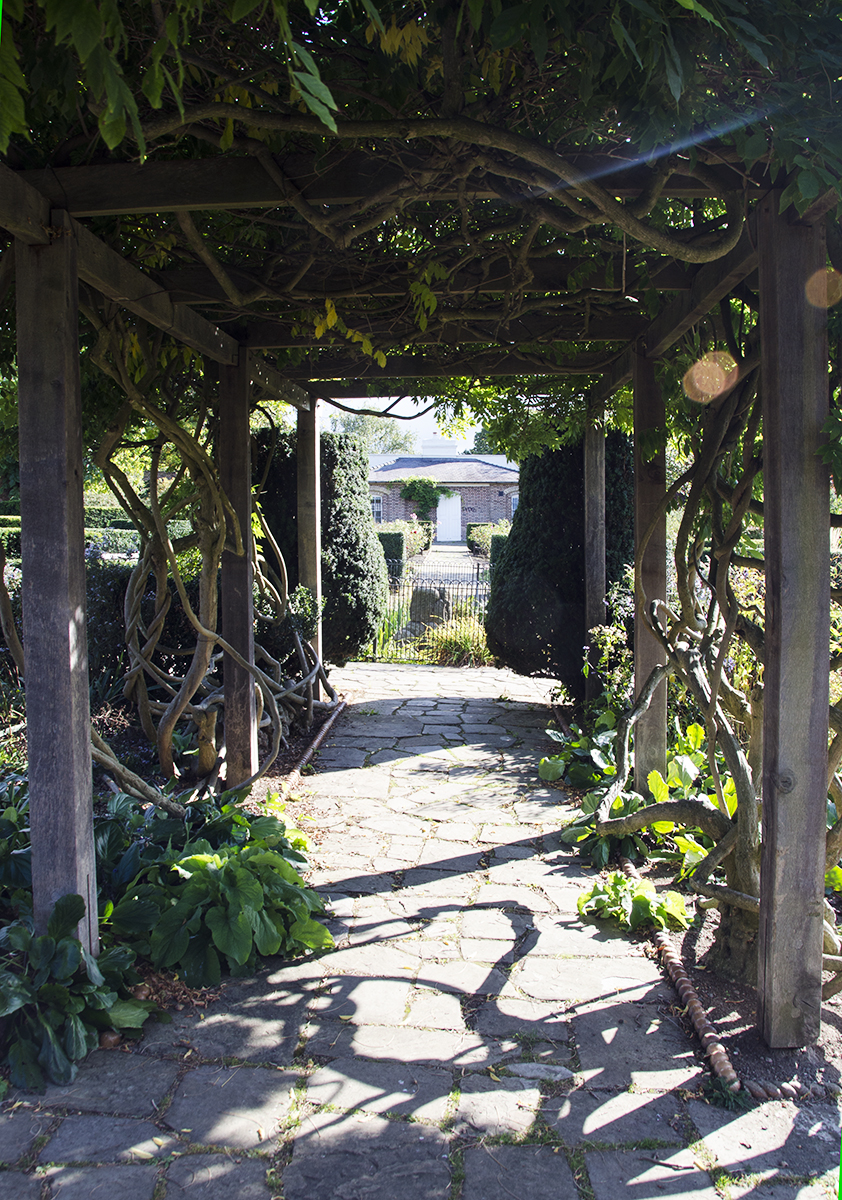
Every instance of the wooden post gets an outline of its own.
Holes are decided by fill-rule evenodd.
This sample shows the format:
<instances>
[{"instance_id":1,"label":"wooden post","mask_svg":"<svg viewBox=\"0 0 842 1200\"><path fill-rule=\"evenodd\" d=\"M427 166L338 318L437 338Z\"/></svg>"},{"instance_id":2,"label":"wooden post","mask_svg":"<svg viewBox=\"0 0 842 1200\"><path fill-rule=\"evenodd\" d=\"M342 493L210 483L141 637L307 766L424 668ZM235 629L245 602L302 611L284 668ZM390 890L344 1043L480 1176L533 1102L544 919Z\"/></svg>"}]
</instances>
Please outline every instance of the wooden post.
<instances>
[{"instance_id":1,"label":"wooden post","mask_svg":"<svg viewBox=\"0 0 842 1200\"><path fill-rule=\"evenodd\" d=\"M318 422L318 403L314 398L311 409L299 409L297 415L297 505L299 582L309 589L320 608L322 598L321 573L321 491L320 468L320 438ZM313 643L321 659L322 651L322 623L320 618ZM313 694L318 697L318 680Z\"/></svg>"},{"instance_id":2,"label":"wooden post","mask_svg":"<svg viewBox=\"0 0 842 1200\"><path fill-rule=\"evenodd\" d=\"M602 428L589 422L585 430L584 445L584 473L585 619L586 631L605 622L606 564L605 509L605 434ZM591 662L591 670L586 681L586 699L593 699L600 687Z\"/></svg>"},{"instance_id":3,"label":"wooden post","mask_svg":"<svg viewBox=\"0 0 842 1200\"><path fill-rule=\"evenodd\" d=\"M804 285L826 265L824 226L791 225L778 211L780 194L774 191L761 202L759 216L760 316L763 391L766 596L764 691L765 695L761 887L758 980L760 1030L770 1047L800 1047L816 1040L820 1032L823 896L826 820L827 725L829 681L829 474L817 455L828 407L826 310L807 301Z\"/></svg>"},{"instance_id":4,"label":"wooden post","mask_svg":"<svg viewBox=\"0 0 842 1200\"><path fill-rule=\"evenodd\" d=\"M84 482L79 361L76 244L66 212L51 213L51 241L46 246L15 242L23 605L33 898L36 930L43 934L54 903L65 894L81 894L87 911L77 935L91 954L99 950L93 831L88 664L85 611Z\"/></svg>"},{"instance_id":5,"label":"wooden post","mask_svg":"<svg viewBox=\"0 0 842 1200\"><path fill-rule=\"evenodd\" d=\"M220 366L219 472L221 484L234 509L242 535L245 554L241 556L225 550L222 559L221 615L223 637L249 663L254 664L253 607L253 565L251 559L251 476L249 410L249 351L241 347L237 366ZM235 787L251 776L258 767L255 689L253 676L227 653L222 659L225 699L226 787Z\"/></svg>"},{"instance_id":6,"label":"wooden post","mask_svg":"<svg viewBox=\"0 0 842 1200\"><path fill-rule=\"evenodd\" d=\"M665 491L665 452L662 448L649 460L642 453L646 435L665 426L665 405L655 374L655 362L636 352L633 367L634 415L634 472L635 478L634 533L636 550ZM635 790L648 794L647 778L652 769L666 775L667 686L665 681L655 691L649 709L635 725ZM642 586L648 599L666 599L666 520L664 515L649 541L641 563ZM636 609L634 647L635 694L637 695L654 667L666 661L661 647L645 623L642 613Z\"/></svg>"}]
</instances>

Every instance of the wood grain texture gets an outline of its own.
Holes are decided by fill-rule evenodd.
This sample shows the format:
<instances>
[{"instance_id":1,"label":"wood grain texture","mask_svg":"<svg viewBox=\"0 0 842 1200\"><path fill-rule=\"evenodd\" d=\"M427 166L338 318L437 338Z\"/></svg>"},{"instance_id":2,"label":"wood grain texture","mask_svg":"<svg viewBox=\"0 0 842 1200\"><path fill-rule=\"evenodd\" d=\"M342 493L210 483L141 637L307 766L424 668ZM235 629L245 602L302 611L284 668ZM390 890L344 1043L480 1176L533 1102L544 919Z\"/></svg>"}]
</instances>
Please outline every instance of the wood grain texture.
<instances>
[{"instance_id":1,"label":"wood grain texture","mask_svg":"<svg viewBox=\"0 0 842 1200\"><path fill-rule=\"evenodd\" d=\"M601 427L590 424L586 428L584 440L584 520L585 580L585 630L605 623L606 567L605 504L605 433ZM601 686L593 668L586 681L586 699L593 699Z\"/></svg>"},{"instance_id":2,"label":"wood grain texture","mask_svg":"<svg viewBox=\"0 0 842 1200\"><path fill-rule=\"evenodd\" d=\"M635 354L633 362L634 402L634 465L635 481L634 526L636 551L657 507L665 492L665 453L662 449L648 462L641 453L641 441L649 431L663 428L665 421L665 404L655 374L655 363L641 354ZM648 795L647 777L652 770L657 770L666 777L667 688L665 681L657 687L648 710L635 725L635 789ZM663 516L649 541L641 563L642 587L648 599L666 599L666 520ZM663 650L647 626L640 611L635 613L634 655L635 696L639 692L654 667L665 662Z\"/></svg>"},{"instance_id":3,"label":"wood grain texture","mask_svg":"<svg viewBox=\"0 0 842 1200\"><path fill-rule=\"evenodd\" d=\"M220 391L219 464L220 482L234 509L242 535L244 553L240 556L226 549L222 558L221 616L223 636L248 663L254 664L253 566L251 559L251 476L249 408L250 353L242 349L236 366L220 366ZM258 767L255 688L253 676L227 653L223 657L223 675L225 700L224 725L226 752L226 786L235 787L250 777Z\"/></svg>"},{"instance_id":4,"label":"wood grain texture","mask_svg":"<svg viewBox=\"0 0 842 1200\"><path fill-rule=\"evenodd\" d=\"M778 213L779 194L774 192L762 202L759 215L761 365L763 385L766 597L765 706L763 774L763 817L758 985L760 1029L765 1040L772 1047L802 1046L817 1040L820 1025L823 883L825 853L829 614L829 503L827 470L817 455L828 405L826 312L807 303L805 282L826 264L823 226L797 226Z\"/></svg>"},{"instance_id":5,"label":"wood grain texture","mask_svg":"<svg viewBox=\"0 0 842 1200\"><path fill-rule=\"evenodd\" d=\"M320 438L318 420L318 403L314 402L310 410L299 409L297 416L297 504L299 581L310 590L320 609L322 594L321 569L321 503ZM320 658L322 653L322 623L319 619L313 643ZM318 683L315 684L314 695L318 694Z\"/></svg>"},{"instance_id":6,"label":"wood grain texture","mask_svg":"<svg viewBox=\"0 0 842 1200\"><path fill-rule=\"evenodd\" d=\"M84 946L96 954L98 935L92 812L89 696L85 596L83 464L78 332L76 244L67 214L53 213L50 221L57 234L47 246L16 241L16 287L23 599L33 897L36 929L44 933L53 904L64 894L80 894L86 902L86 914L77 931Z\"/></svg>"}]
</instances>

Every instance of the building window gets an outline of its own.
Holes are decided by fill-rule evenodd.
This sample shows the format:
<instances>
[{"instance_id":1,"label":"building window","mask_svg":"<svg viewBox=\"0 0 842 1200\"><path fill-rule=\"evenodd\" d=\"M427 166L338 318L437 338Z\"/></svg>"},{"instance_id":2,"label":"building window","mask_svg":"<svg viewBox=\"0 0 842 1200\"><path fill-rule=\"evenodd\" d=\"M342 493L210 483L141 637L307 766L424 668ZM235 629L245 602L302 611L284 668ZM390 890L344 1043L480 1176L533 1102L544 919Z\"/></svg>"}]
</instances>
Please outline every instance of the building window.
<instances>
[{"instance_id":1,"label":"building window","mask_svg":"<svg viewBox=\"0 0 842 1200\"><path fill-rule=\"evenodd\" d=\"M516 492L510 496L511 506L511 517L513 518L517 510L519 501L519 496Z\"/></svg>"},{"instance_id":2,"label":"building window","mask_svg":"<svg viewBox=\"0 0 842 1200\"><path fill-rule=\"evenodd\" d=\"M383 517L383 500L382 496L376 495L371 497L371 505L372 515L375 523L382 523Z\"/></svg>"}]
</instances>

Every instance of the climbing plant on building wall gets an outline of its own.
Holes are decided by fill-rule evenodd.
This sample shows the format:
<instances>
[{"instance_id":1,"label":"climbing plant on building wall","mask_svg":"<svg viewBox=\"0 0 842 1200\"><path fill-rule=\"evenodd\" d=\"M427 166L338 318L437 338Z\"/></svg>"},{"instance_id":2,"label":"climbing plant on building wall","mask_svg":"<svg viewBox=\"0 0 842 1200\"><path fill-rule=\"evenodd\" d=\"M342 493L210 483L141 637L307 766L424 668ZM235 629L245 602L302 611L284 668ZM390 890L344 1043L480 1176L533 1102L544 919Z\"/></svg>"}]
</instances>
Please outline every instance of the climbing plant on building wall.
<instances>
[{"instance_id":1,"label":"climbing plant on building wall","mask_svg":"<svg viewBox=\"0 0 842 1200\"><path fill-rule=\"evenodd\" d=\"M422 477L401 481L400 497L415 505L417 514L421 521L428 521L437 506L440 498L453 496L454 492L445 486L437 484L433 479Z\"/></svg>"}]
</instances>

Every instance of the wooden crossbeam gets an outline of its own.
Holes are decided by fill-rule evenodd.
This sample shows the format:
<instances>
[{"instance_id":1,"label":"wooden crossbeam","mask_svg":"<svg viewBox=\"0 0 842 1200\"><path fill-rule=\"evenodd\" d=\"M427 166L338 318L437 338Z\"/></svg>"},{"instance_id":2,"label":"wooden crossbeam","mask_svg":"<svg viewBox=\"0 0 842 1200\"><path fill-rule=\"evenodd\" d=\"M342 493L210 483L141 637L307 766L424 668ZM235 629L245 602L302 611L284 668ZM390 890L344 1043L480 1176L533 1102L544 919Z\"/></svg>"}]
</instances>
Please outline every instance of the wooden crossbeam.
<instances>
[{"instance_id":1,"label":"wooden crossbeam","mask_svg":"<svg viewBox=\"0 0 842 1200\"><path fill-rule=\"evenodd\" d=\"M643 337L646 357L660 357L739 283L756 269L758 260L755 224L751 219L736 246L722 258L701 266L694 276L690 291L674 299L653 322Z\"/></svg>"},{"instance_id":2,"label":"wooden crossbeam","mask_svg":"<svg viewBox=\"0 0 842 1200\"><path fill-rule=\"evenodd\" d=\"M134 267L77 221L72 220L72 229L78 244L79 278L104 295L213 361L232 366L237 360L238 342L183 304L173 304L165 290L142 272Z\"/></svg>"},{"instance_id":3,"label":"wooden crossbeam","mask_svg":"<svg viewBox=\"0 0 842 1200\"><path fill-rule=\"evenodd\" d=\"M509 322L502 322L490 314L486 320L450 321L430 327L425 331L419 330L410 315L404 321L368 320L365 313L343 313L349 327L370 337L376 346L378 342L385 348L396 342L456 348L461 346L498 345L504 348L532 343L554 344L560 342L622 342L636 337L646 330L647 322L639 316L624 312L585 322L583 315L562 309L556 313L536 314ZM282 320L261 321L249 326L243 344L254 349L316 349L326 344L313 333L292 332L291 322Z\"/></svg>"},{"instance_id":4,"label":"wooden crossbeam","mask_svg":"<svg viewBox=\"0 0 842 1200\"><path fill-rule=\"evenodd\" d=\"M310 299L320 304L328 297L409 297L412 279L408 264L397 259L376 271L340 269L317 267L298 279L293 290L295 301ZM523 294L575 293L580 288L605 291L605 302L619 299L619 264L611 274L603 266L579 280L578 286L570 287L571 279L594 261L557 255L549 257L527 259L524 275L530 279ZM230 309L231 302L218 281L204 266L196 265L156 271L155 278L166 288L174 302L201 304L219 303ZM516 286L507 259L501 258L495 262L473 263L459 270L446 282L447 296L503 294ZM691 287L693 270L680 263L652 261L647 272L630 274L626 282L626 294L634 294L642 289L656 288L661 291L684 291ZM256 274L226 265L226 270L233 283L245 294L261 286ZM298 269L292 267L284 274L278 274L273 285L281 291L298 276Z\"/></svg>"},{"instance_id":5,"label":"wooden crossbeam","mask_svg":"<svg viewBox=\"0 0 842 1200\"><path fill-rule=\"evenodd\" d=\"M127 163L38 169L20 173L20 177L47 198L50 206L65 209L77 217L221 209L269 208L288 204L280 188L254 157L215 157L193 161L148 160L145 164ZM404 182L414 163L419 170L429 163L422 154L402 155L403 163L372 159L361 152L337 151L327 155L295 155L277 160L292 188L313 204L350 204ZM621 198L636 197L651 179L647 165L631 159L625 164L615 156L570 152L567 156L580 172L597 180L611 195ZM691 176L675 172L664 189L663 198L687 199L710 197L709 189ZM711 169L724 191L741 187L741 178L727 166ZM497 198L497 193L489 187L468 189L467 199ZM456 187L430 195L429 200L455 200L458 194Z\"/></svg>"},{"instance_id":6,"label":"wooden crossbeam","mask_svg":"<svg viewBox=\"0 0 842 1200\"><path fill-rule=\"evenodd\" d=\"M555 363L539 355L530 357L513 350L502 350L492 353L487 352L448 361L438 360L432 356L406 354L389 356L385 369L351 354L321 354L317 360L284 366L284 378L313 384L312 390L335 396L365 394L372 383L378 387L380 395L398 394L393 390L407 380L421 381L432 378L542 376L565 376L598 375L604 367L605 357L597 353L582 354L564 363ZM363 391L355 391L345 385L355 380Z\"/></svg>"},{"instance_id":7,"label":"wooden crossbeam","mask_svg":"<svg viewBox=\"0 0 842 1200\"><path fill-rule=\"evenodd\" d=\"M302 411L309 411L312 405L310 396L304 389L251 353L249 359L250 378L252 385L266 391L274 398L285 402Z\"/></svg>"},{"instance_id":8,"label":"wooden crossbeam","mask_svg":"<svg viewBox=\"0 0 842 1200\"><path fill-rule=\"evenodd\" d=\"M756 224L752 215L736 247L722 258L701 266L693 277L690 290L675 297L650 324L638 342L648 359L660 357L740 282L756 272L758 262ZM622 386L631 381L634 363L634 345L629 345L623 353L605 372L602 379L588 394L592 404L603 404Z\"/></svg>"}]
</instances>

